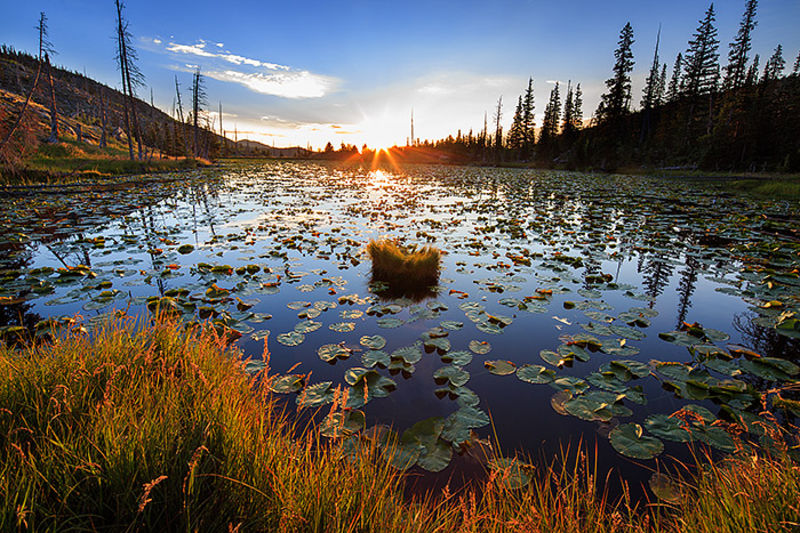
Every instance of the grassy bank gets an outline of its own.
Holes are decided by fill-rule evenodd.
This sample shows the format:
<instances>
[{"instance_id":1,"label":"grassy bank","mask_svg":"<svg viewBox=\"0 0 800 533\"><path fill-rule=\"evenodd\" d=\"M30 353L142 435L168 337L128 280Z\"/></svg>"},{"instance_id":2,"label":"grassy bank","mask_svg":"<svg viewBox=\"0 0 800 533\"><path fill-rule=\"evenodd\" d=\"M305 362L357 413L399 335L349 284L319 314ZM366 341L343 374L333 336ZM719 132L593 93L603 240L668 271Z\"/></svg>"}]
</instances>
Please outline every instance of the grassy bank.
<instances>
[{"instance_id":1,"label":"grassy bank","mask_svg":"<svg viewBox=\"0 0 800 533\"><path fill-rule=\"evenodd\" d=\"M78 143L72 140L64 140L56 144L39 144L35 151L14 170L0 168L0 184L11 185L62 184L88 181L123 175L162 172L195 168L208 165L207 161L183 158L175 159L161 159L157 157L141 160L130 160L127 151L124 147L113 145L103 148L85 143Z\"/></svg>"},{"instance_id":2,"label":"grassy bank","mask_svg":"<svg viewBox=\"0 0 800 533\"><path fill-rule=\"evenodd\" d=\"M212 329L188 332L168 321L140 328L128 321L109 324L90 337L79 330L55 341L21 349L0 348L0 530L75 530L238 531L577 531L774 531L798 521L799 468L787 459L723 463L705 468L700 475L673 486L674 502L663 506L631 505L624 499L609 501L591 460L583 451L556 458L549 468L535 467L526 486L513 490L514 469L492 472L472 489L411 500L403 496L404 480L367 439L350 455L341 444L321 438L313 428L296 426L283 415L267 391L265 373L252 377L242 371L241 354L224 346Z\"/></svg>"}]
</instances>

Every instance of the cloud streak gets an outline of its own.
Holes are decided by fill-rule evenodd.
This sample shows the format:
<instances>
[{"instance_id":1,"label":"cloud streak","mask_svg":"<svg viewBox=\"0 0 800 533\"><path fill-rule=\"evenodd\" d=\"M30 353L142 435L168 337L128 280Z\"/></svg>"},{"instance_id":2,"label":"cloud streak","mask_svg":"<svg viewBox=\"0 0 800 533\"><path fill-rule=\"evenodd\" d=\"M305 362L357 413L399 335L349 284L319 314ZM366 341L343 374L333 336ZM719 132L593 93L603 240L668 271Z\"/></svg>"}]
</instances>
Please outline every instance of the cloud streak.
<instances>
[{"instance_id":1,"label":"cloud streak","mask_svg":"<svg viewBox=\"0 0 800 533\"><path fill-rule=\"evenodd\" d=\"M218 43L214 43L217 50L208 51L206 41L201 40L193 44L183 44L171 42L164 47L165 51L176 56L191 56L202 68L208 77L224 82L239 84L257 93L292 99L319 98L325 96L335 89L339 82L336 78L313 73L308 71L231 53Z\"/></svg>"}]
</instances>

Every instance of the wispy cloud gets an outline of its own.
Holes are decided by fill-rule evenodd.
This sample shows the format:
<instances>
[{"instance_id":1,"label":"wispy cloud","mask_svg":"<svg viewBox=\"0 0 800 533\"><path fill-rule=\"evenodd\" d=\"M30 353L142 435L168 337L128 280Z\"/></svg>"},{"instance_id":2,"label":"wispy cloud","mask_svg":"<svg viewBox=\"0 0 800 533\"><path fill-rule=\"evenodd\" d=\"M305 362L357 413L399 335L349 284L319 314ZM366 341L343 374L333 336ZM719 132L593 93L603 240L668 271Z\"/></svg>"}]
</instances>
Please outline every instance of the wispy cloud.
<instances>
[{"instance_id":1,"label":"wispy cloud","mask_svg":"<svg viewBox=\"0 0 800 533\"><path fill-rule=\"evenodd\" d=\"M185 44L170 42L162 48L167 52L176 56L190 56L199 63L207 76L220 81L240 84L257 93L293 99L316 98L324 96L336 88L339 82L336 78L313 73L308 71L244 56L226 50L223 43L213 43L214 47L209 50L206 41L201 40L193 44ZM241 68L231 68L232 65Z\"/></svg>"},{"instance_id":2,"label":"wispy cloud","mask_svg":"<svg viewBox=\"0 0 800 533\"><path fill-rule=\"evenodd\" d=\"M321 97L328 93L335 84L335 79L313 74L307 71L294 71L282 73L266 73L260 72L248 73L231 70L223 71L207 71L205 75L220 81L238 83L258 93L272 95L287 98L316 98Z\"/></svg>"}]
</instances>

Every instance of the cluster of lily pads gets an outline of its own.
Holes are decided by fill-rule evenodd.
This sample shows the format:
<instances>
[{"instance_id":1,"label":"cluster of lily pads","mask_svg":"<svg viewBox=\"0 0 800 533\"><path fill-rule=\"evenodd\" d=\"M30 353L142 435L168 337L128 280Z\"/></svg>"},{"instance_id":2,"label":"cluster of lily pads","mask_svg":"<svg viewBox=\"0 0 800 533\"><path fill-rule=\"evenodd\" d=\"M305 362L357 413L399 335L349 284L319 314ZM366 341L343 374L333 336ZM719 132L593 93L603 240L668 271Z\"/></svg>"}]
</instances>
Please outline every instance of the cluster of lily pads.
<instances>
[{"instance_id":1,"label":"cluster of lily pads","mask_svg":"<svg viewBox=\"0 0 800 533\"><path fill-rule=\"evenodd\" d=\"M389 451L395 466L441 471L453 455L473 443L489 421L486 410L493 400L466 387L472 375L481 372L554 389L550 404L556 412L601 425L615 451L641 460L657 456L668 442L698 441L727 452L745 445L747 435L763 439L764 406L779 417L800 416L800 408L790 388L796 382L800 355L800 209L797 205L728 195L722 187L644 178L421 166L375 184L369 171L310 163L242 163L122 190L89 192L80 203L56 192L0 199L0 335L8 339L48 334L54 326L77 327L76 311L86 315L83 324L93 325L122 310L131 313L164 312L181 316L187 323L207 321L240 346L270 338L273 358L301 362L302 372L280 368L268 383L275 393L294 394L299 408L334 407L320 430L332 439L370 434ZM377 235L433 244L445 252L445 271L425 302L395 296L384 283L370 283L365 244ZM398 377L431 381L431 394L455 402L449 416L427 418L397 434L386 428L367 428L366 406L403 386ZM769 347L732 329L725 332L701 325L713 317L692 314L698 283L733 299L727 322L733 328L734 313L748 313L748 324L774 341ZM550 325L550 337L492 359L489 338L543 323ZM683 405L671 413L651 413L646 408L653 382ZM340 381L311 381L305 369L318 364L343 366ZM649 331L672 310L662 304L669 290L677 291L678 307L672 331ZM443 363L428 378L416 374L421 359L436 357ZM247 353L249 371L265 368L259 353ZM659 350L642 356L642 342L651 348L657 336ZM366 325L385 330L385 334L362 334ZM281 323L273 336L266 323Z\"/></svg>"}]
</instances>

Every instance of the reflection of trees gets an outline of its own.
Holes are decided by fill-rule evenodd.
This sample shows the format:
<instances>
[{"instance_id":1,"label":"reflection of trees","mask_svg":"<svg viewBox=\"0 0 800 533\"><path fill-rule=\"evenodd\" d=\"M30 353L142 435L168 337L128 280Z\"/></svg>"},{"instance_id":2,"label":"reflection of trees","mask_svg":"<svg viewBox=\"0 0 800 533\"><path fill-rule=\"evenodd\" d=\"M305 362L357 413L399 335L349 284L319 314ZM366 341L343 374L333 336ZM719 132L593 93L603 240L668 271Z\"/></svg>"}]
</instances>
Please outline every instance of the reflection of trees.
<instances>
[{"instance_id":1,"label":"reflection of trees","mask_svg":"<svg viewBox=\"0 0 800 533\"><path fill-rule=\"evenodd\" d=\"M664 291L669 282L674 270L674 266L666 260L652 254L640 259L638 271L643 276L643 282L645 289L645 294L651 298L650 307L652 308L656 300Z\"/></svg>"},{"instance_id":2,"label":"reflection of trees","mask_svg":"<svg viewBox=\"0 0 800 533\"><path fill-rule=\"evenodd\" d=\"M15 325L21 325L33 332L35 324L43 319L41 316L31 312L33 305L27 302L11 305L0 305L0 326ZM8 244L3 248L2 253L8 257L2 264L3 268L9 270L17 270L24 272L29 269L33 258L32 250L29 245L21 244ZM28 289L16 295L22 297L26 296L32 292Z\"/></svg>"},{"instance_id":3,"label":"reflection of trees","mask_svg":"<svg viewBox=\"0 0 800 533\"><path fill-rule=\"evenodd\" d=\"M686 254L686 268L681 271L678 290L679 300L678 312L676 329L680 328L681 324L685 321L688 310L691 306L691 297L695 290L698 277L699 263L696 258Z\"/></svg>"},{"instance_id":4,"label":"reflection of trees","mask_svg":"<svg viewBox=\"0 0 800 533\"><path fill-rule=\"evenodd\" d=\"M747 312L736 314L733 319L733 327L741 334L744 341L750 347L764 356L775 357L797 361L800 361L800 340L787 337L779 334L772 328L762 327L752 321L759 316L754 313Z\"/></svg>"}]
</instances>

